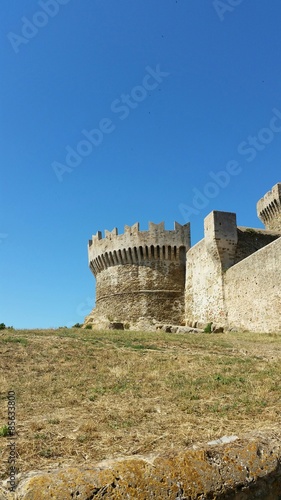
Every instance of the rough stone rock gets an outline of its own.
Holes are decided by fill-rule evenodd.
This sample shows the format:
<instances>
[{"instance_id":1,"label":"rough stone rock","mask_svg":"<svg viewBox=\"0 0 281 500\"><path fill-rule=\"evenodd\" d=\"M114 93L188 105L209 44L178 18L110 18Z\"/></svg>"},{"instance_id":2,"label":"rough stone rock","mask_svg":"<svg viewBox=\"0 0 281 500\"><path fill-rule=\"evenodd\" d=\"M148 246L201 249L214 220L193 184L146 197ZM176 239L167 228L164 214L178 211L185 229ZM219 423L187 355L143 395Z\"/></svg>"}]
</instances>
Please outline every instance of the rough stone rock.
<instances>
[{"instance_id":1,"label":"rough stone rock","mask_svg":"<svg viewBox=\"0 0 281 500\"><path fill-rule=\"evenodd\" d=\"M203 333L203 330L198 328L194 328L189 326L184 326L160 324L156 324L155 327L156 331L158 331L162 330L163 332L172 333Z\"/></svg>"},{"instance_id":2,"label":"rough stone rock","mask_svg":"<svg viewBox=\"0 0 281 500\"><path fill-rule=\"evenodd\" d=\"M206 323L197 321L196 324L195 328L202 329L204 329L206 327Z\"/></svg>"},{"instance_id":3,"label":"rough stone rock","mask_svg":"<svg viewBox=\"0 0 281 500\"><path fill-rule=\"evenodd\" d=\"M224 331L224 327L222 326L218 326L214 325L213 329L212 327L212 332L215 333L223 333Z\"/></svg>"},{"instance_id":4,"label":"rough stone rock","mask_svg":"<svg viewBox=\"0 0 281 500\"><path fill-rule=\"evenodd\" d=\"M171 333L172 331L172 326L168 325L165 325L164 327L164 331L168 333Z\"/></svg>"},{"instance_id":5,"label":"rough stone rock","mask_svg":"<svg viewBox=\"0 0 281 500\"><path fill-rule=\"evenodd\" d=\"M196 449L188 449L180 453L169 452L162 456L144 457L137 456L105 461L83 469L79 467L26 473L21 476L14 498L16 500L41 500L52 499L71 500L76 497L81 500L116 499L146 500L153 498L160 500L172 499L191 500L199 499L236 500L253 500L257 499L276 500L280 498L281 486L281 444L277 437L254 436L247 439L237 439L233 442L215 445L206 445ZM8 493L0 498L6 500L11 498Z\"/></svg>"},{"instance_id":6,"label":"rough stone rock","mask_svg":"<svg viewBox=\"0 0 281 500\"><path fill-rule=\"evenodd\" d=\"M157 324L155 325L156 331L161 330L163 329L163 325L161 324Z\"/></svg>"},{"instance_id":7,"label":"rough stone rock","mask_svg":"<svg viewBox=\"0 0 281 500\"><path fill-rule=\"evenodd\" d=\"M124 324L120 322L111 322L108 327L109 329L118 330L124 330Z\"/></svg>"},{"instance_id":8,"label":"rough stone rock","mask_svg":"<svg viewBox=\"0 0 281 500\"><path fill-rule=\"evenodd\" d=\"M232 436L224 436L216 440L211 441L206 444L211 445L215 445L219 444L230 443L237 440L238 438L238 436L234 435Z\"/></svg>"},{"instance_id":9,"label":"rough stone rock","mask_svg":"<svg viewBox=\"0 0 281 500\"><path fill-rule=\"evenodd\" d=\"M130 330L140 331L144 331L151 332L156 331L157 328L156 325L159 326L159 322L156 324L153 323L152 318L148 317L141 317L136 321L131 321L130 324Z\"/></svg>"},{"instance_id":10,"label":"rough stone rock","mask_svg":"<svg viewBox=\"0 0 281 500\"><path fill-rule=\"evenodd\" d=\"M181 326L177 328L177 333L203 333L203 331L202 329L196 328L185 326L186 327Z\"/></svg>"}]
</instances>

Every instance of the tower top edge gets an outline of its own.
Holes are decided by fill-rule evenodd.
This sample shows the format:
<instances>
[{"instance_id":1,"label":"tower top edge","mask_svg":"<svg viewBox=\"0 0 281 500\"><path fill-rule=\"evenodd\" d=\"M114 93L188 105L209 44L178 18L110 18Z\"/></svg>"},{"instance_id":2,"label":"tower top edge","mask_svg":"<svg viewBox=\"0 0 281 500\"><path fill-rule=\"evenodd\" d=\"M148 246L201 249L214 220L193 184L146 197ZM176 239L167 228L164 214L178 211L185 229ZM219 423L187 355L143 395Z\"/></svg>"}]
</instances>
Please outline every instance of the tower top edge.
<instances>
[{"instance_id":1,"label":"tower top edge","mask_svg":"<svg viewBox=\"0 0 281 500\"><path fill-rule=\"evenodd\" d=\"M121 238L134 236L147 237L171 235L188 236L190 235L190 223L181 224L176 221L174 223L174 228L170 230L165 229L165 225L164 221L159 223L149 222L148 226L148 230L140 230L140 226L139 221L130 226L126 225L124 227L124 232L119 235L118 228L114 227L111 231L107 230L104 231L104 238L101 231L97 231L96 235L93 235L91 240L89 240L89 246L100 241L108 241L117 240Z\"/></svg>"},{"instance_id":2,"label":"tower top edge","mask_svg":"<svg viewBox=\"0 0 281 500\"><path fill-rule=\"evenodd\" d=\"M279 182L272 187L272 189L267 192L257 203L257 210L258 214L260 213L266 208L274 201L278 201L281 205L281 182Z\"/></svg>"}]
</instances>

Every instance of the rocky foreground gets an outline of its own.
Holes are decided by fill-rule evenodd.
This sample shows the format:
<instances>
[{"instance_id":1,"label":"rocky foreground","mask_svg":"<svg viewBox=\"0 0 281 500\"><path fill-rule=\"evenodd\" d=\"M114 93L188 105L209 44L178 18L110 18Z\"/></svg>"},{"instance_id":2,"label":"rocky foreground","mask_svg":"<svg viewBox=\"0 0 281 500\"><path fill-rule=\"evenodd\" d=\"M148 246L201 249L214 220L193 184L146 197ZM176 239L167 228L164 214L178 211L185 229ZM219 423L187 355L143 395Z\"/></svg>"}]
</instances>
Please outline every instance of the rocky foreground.
<instances>
[{"instance_id":1,"label":"rocky foreground","mask_svg":"<svg viewBox=\"0 0 281 500\"><path fill-rule=\"evenodd\" d=\"M277 500L281 498L281 445L280 436L267 434L253 434L246 438L240 438L236 436L227 437L202 445L195 446L180 453L168 452L164 455L124 457L116 460L104 461L87 468L70 468L42 471L32 471L18 476L18 485L15 493L9 493L7 481L3 482L0 491L0 500L40 500L53 499L72 500L73 498L81 500L106 499L134 499L144 500L154 498L158 500L163 499L191 500L196 499L234 499L241 500L252 499Z\"/></svg>"}]
</instances>

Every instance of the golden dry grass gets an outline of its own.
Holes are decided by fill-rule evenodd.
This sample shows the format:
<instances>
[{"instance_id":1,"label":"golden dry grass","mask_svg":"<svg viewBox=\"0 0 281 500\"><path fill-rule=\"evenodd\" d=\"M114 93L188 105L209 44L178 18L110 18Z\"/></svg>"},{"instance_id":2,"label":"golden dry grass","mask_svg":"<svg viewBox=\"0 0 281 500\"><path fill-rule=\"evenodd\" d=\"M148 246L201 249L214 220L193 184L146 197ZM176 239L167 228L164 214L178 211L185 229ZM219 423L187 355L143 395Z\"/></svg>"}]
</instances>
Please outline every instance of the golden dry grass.
<instances>
[{"instance_id":1,"label":"golden dry grass","mask_svg":"<svg viewBox=\"0 0 281 500\"><path fill-rule=\"evenodd\" d=\"M0 427L7 423L7 391L13 389L16 393L17 419L17 465L19 472L62 465L87 464L107 458L129 455L157 453L169 449L181 450L195 442L201 442L232 434L242 435L252 430L273 429L279 430L281 418L280 392L281 388L281 335L238 333L214 334L181 334L122 332L98 332L76 329L17 331L0 331L0 399ZM0 437L1 477L6 479L8 451L6 437Z\"/></svg>"}]
</instances>

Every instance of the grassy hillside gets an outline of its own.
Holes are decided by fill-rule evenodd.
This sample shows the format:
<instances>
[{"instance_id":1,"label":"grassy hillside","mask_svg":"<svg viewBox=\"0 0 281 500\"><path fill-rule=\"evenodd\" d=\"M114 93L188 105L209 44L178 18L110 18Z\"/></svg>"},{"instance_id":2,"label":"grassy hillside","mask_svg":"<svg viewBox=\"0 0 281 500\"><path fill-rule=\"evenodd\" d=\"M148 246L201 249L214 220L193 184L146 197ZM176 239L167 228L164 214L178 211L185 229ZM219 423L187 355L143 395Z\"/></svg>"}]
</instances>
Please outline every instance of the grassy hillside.
<instances>
[{"instance_id":1,"label":"grassy hillside","mask_svg":"<svg viewBox=\"0 0 281 500\"><path fill-rule=\"evenodd\" d=\"M281 336L270 334L229 333L223 334L177 334L103 331L99 332L77 329L53 330L0 330L0 428L7 423L7 390L15 390L17 407L17 466L20 471L70 464L85 464L107 458L127 455L155 453L172 448L179 450L196 442L214 439L226 434L243 434L254 429L280 429L281 417L281 372L280 368L281 350ZM0 477L7 477L7 437L1 436L0 441Z\"/></svg>"}]
</instances>

